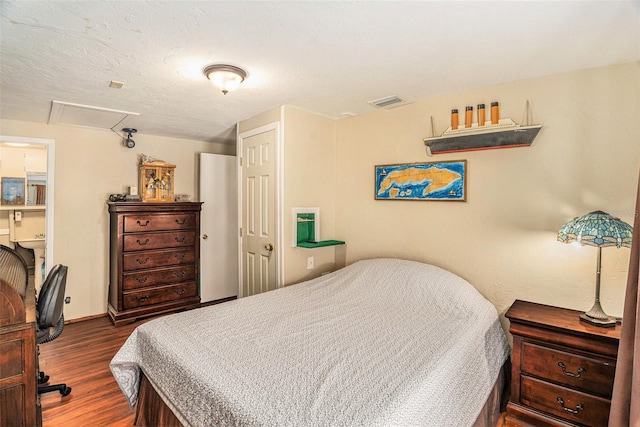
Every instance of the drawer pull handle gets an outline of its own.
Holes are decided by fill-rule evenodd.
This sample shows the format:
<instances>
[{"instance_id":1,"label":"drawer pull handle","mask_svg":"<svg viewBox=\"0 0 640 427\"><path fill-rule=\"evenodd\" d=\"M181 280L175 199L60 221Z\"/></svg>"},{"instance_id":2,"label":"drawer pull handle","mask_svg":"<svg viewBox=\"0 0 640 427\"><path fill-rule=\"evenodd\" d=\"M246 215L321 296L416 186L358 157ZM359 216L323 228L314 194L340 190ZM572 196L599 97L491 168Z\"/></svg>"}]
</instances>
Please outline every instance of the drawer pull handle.
<instances>
[{"instance_id":1,"label":"drawer pull handle","mask_svg":"<svg viewBox=\"0 0 640 427\"><path fill-rule=\"evenodd\" d=\"M176 224L180 225L184 225L186 223L186 219L178 220L180 219L175 219Z\"/></svg>"},{"instance_id":2,"label":"drawer pull handle","mask_svg":"<svg viewBox=\"0 0 640 427\"><path fill-rule=\"evenodd\" d=\"M183 288L179 289L174 289L174 292L179 295L183 295L185 293L185 289Z\"/></svg>"},{"instance_id":3,"label":"drawer pull handle","mask_svg":"<svg viewBox=\"0 0 640 427\"><path fill-rule=\"evenodd\" d=\"M564 406L564 401L561 397L557 397L557 402L561 405L563 410L570 413L574 414L578 414L581 410L584 410L584 406L581 402L577 404L575 409L568 408Z\"/></svg>"},{"instance_id":4,"label":"drawer pull handle","mask_svg":"<svg viewBox=\"0 0 640 427\"><path fill-rule=\"evenodd\" d=\"M145 222L143 225L141 220L137 220L137 224L142 227L143 227L147 226L150 222L149 220L145 220Z\"/></svg>"},{"instance_id":5,"label":"drawer pull handle","mask_svg":"<svg viewBox=\"0 0 640 427\"><path fill-rule=\"evenodd\" d=\"M150 258L148 257L144 259L145 260L138 258L136 260L137 262L142 265L147 263L148 262Z\"/></svg>"},{"instance_id":6,"label":"drawer pull handle","mask_svg":"<svg viewBox=\"0 0 640 427\"><path fill-rule=\"evenodd\" d=\"M149 239L148 238L143 241L142 241L139 239L136 240L137 243L142 246L147 244L149 241Z\"/></svg>"},{"instance_id":7,"label":"drawer pull handle","mask_svg":"<svg viewBox=\"0 0 640 427\"><path fill-rule=\"evenodd\" d=\"M143 283L144 283L148 280L149 276L147 275L148 276L140 277L135 277L136 281L137 281L142 284Z\"/></svg>"},{"instance_id":8,"label":"drawer pull handle","mask_svg":"<svg viewBox=\"0 0 640 427\"><path fill-rule=\"evenodd\" d=\"M175 258L179 260L183 260L186 255L186 253L176 253L174 256Z\"/></svg>"},{"instance_id":9,"label":"drawer pull handle","mask_svg":"<svg viewBox=\"0 0 640 427\"><path fill-rule=\"evenodd\" d=\"M562 362L558 362L558 366L562 369L563 373L567 376L575 378L580 378L582 374L586 372L586 369L581 366L578 369L576 374L569 372L566 371L566 365Z\"/></svg>"},{"instance_id":10,"label":"drawer pull handle","mask_svg":"<svg viewBox=\"0 0 640 427\"><path fill-rule=\"evenodd\" d=\"M186 236L177 237L176 235L175 240L176 242L181 243L185 242L186 240Z\"/></svg>"},{"instance_id":11,"label":"drawer pull handle","mask_svg":"<svg viewBox=\"0 0 640 427\"><path fill-rule=\"evenodd\" d=\"M174 275L179 278L181 278L185 276L186 272L184 271L178 271L174 272Z\"/></svg>"},{"instance_id":12,"label":"drawer pull handle","mask_svg":"<svg viewBox=\"0 0 640 427\"><path fill-rule=\"evenodd\" d=\"M136 299L138 302L142 302L146 301L151 298L150 297L149 295L146 295L142 296L136 296Z\"/></svg>"}]
</instances>

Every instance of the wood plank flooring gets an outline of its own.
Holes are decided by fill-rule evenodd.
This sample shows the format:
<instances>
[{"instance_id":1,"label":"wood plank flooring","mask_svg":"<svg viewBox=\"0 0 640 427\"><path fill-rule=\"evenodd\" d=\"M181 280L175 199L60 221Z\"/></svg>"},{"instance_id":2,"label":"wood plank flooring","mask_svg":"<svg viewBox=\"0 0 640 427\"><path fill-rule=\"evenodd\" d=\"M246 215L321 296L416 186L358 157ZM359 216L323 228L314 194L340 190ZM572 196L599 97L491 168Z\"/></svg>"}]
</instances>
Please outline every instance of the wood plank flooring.
<instances>
[{"instance_id":1,"label":"wood plank flooring","mask_svg":"<svg viewBox=\"0 0 640 427\"><path fill-rule=\"evenodd\" d=\"M72 390L70 395L63 397L57 391L41 395L42 414L44 427L114 426L118 427L133 426L134 416L109 369L109 362L133 330L145 321L137 322L116 328L112 324L107 316L65 325L61 336L52 342L40 345L40 369L50 376L50 384L66 383Z\"/></svg>"}]
</instances>

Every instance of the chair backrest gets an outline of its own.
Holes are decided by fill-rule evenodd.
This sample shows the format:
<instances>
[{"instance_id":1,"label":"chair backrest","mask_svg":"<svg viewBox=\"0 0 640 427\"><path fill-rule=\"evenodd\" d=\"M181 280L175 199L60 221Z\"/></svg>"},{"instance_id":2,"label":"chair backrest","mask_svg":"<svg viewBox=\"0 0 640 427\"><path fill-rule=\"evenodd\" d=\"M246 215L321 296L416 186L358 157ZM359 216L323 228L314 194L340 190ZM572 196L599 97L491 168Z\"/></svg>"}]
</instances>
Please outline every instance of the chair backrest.
<instances>
[{"instance_id":1,"label":"chair backrest","mask_svg":"<svg viewBox=\"0 0 640 427\"><path fill-rule=\"evenodd\" d=\"M28 281L28 267L26 262L22 256L17 252L15 250L3 245L0 245L0 278L9 284L24 300Z\"/></svg>"},{"instance_id":2,"label":"chair backrest","mask_svg":"<svg viewBox=\"0 0 640 427\"><path fill-rule=\"evenodd\" d=\"M38 329L43 330L56 326L58 322L62 317L63 313L64 298L66 286L66 279L68 267L57 263L50 271L45 281L42 286L37 299Z\"/></svg>"}]
</instances>

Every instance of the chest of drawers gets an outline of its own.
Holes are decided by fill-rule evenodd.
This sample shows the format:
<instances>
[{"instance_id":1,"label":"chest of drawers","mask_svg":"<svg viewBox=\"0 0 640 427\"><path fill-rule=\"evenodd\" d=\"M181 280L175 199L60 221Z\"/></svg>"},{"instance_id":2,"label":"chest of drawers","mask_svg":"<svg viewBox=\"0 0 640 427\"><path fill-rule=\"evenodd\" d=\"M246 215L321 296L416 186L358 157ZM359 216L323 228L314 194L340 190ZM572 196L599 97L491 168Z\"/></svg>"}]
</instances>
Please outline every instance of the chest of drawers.
<instances>
[{"instance_id":1,"label":"chest of drawers","mask_svg":"<svg viewBox=\"0 0 640 427\"><path fill-rule=\"evenodd\" d=\"M521 301L516 301L505 315L510 321L510 329L513 339L511 395L507 408L506 426L607 426L620 332L619 324L614 328L601 328L580 321L578 311Z\"/></svg>"},{"instance_id":2,"label":"chest of drawers","mask_svg":"<svg viewBox=\"0 0 640 427\"><path fill-rule=\"evenodd\" d=\"M116 326L142 318L168 312L199 307L200 301L198 285L200 216L201 202L172 203L154 203L110 202L108 205L110 217L110 274L108 314Z\"/></svg>"}]
</instances>

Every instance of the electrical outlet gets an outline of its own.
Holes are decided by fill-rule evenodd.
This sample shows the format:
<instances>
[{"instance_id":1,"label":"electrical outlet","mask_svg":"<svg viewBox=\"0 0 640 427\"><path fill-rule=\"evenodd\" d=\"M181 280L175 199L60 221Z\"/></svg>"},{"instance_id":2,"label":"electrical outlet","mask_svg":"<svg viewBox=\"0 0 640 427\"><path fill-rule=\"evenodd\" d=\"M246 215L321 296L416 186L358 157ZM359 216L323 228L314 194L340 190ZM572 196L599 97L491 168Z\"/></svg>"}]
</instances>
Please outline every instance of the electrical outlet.
<instances>
[{"instance_id":1,"label":"electrical outlet","mask_svg":"<svg viewBox=\"0 0 640 427\"><path fill-rule=\"evenodd\" d=\"M308 257L307 262L307 268L308 270L312 270L314 267L314 257Z\"/></svg>"}]
</instances>

